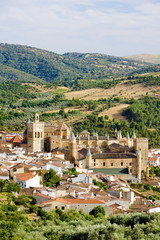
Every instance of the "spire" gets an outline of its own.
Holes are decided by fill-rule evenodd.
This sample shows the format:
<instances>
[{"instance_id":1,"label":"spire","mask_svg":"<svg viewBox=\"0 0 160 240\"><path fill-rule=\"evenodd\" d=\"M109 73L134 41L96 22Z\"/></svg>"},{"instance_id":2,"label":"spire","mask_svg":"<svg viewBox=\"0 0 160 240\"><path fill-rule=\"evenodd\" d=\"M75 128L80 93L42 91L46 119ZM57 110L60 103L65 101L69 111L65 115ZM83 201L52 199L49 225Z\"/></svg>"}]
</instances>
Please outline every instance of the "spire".
<instances>
[{"instance_id":1,"label":"spire","mask_svg":"<svg viewBox=\"0 0 160 240\"><path fill-rule=\"evenodd\" d=\"M129 132L127 132L127 139L130 139Z\"/></svg>"},{"instance_id":2,"label":"spire","mask_svg":"<svg viewBox=\"0 0 160 240\"><path fill-rule=\"evenodd\" d=\"M75 139L75 136L73 132L72 131L70 138L70 140Z\"/></svg>"},{"instance_id":3,"label":"spire","mask_svg":"<svg viewBox=\"0 0 160 240\"><path fill-rule=\"evenodd\" d=\"M118 131L117 136L118 140L120 137L120 131Z\"/></svg>"},{"instance_id":4,"label":"spire","mask_svg":"<svg viewBox=\"0 0 160 240\"><path fill-rule=\"evenodd\" d=\"M133 133L133 138L136 138L135 129Z\"/></svg>"},{"instance_id":5,"label":"spire","mask_svg":"<svg viewBox=\"0 0 160 240\"><path fill-rule=\"evenodd\" d=\"M86 155L86 158L88 156L92 156L91 153L91 152L89 147Z\"/></svg>"},{"instance_id":6,"label":"spire","mask_svg":"<svg viewBox=\"0 0 160 240\"><path fill-rule=\"evenodd\" d=\"M122 134L120 129L119 134L119 138L122 139Z\"/></svg>"}]
</instances>

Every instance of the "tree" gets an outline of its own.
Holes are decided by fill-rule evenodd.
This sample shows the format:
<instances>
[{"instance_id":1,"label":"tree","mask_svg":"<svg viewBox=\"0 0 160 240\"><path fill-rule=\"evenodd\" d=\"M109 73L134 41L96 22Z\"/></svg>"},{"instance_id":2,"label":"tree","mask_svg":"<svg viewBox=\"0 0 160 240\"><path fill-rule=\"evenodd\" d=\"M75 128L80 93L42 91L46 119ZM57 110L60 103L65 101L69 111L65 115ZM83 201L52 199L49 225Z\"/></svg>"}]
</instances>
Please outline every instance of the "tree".
<instances>
[{"instance_id":1,"label":"tree","mask_svg":"<svg viewBox=\"0 0 160 240\"><path fill-rule=\"evenodd\" d=\"M92 209L89 214L94 216L95 217L101 217L105 216L105 211L104 207L100 205L101 206L97 206Z\"/></svg>"},{"instance_id":2,"label":"tree","mask_svg":"<svg viewBox=\"0 0 160 240\"><path fill-rule=\"evenodd\" d=\"M18 183L9 183L7 187L7 192L19 192L20 191L20 187Z\"/></svg>"},{"instance_id":3,"label":"tree","mask_svg":"<svg viewBox=\"0 0 160 240\"><path fill-rule=\"evenodd\" d=\"M0 179L0 191L3 192L5 186L8 182L8 181Z\"/></svg>"},{"instance_id":4,"label":"tree","mask_svg":"<svg viewBox=\"0 0 160 240\"><path fill-rule=\"evenodd\" d=\"M58 185L60 180L61 180L59 176L57 174L53 169L51 169L46 173L44 175L44 185L49 186L53 186Z\"/></svg>"}]
</instances>

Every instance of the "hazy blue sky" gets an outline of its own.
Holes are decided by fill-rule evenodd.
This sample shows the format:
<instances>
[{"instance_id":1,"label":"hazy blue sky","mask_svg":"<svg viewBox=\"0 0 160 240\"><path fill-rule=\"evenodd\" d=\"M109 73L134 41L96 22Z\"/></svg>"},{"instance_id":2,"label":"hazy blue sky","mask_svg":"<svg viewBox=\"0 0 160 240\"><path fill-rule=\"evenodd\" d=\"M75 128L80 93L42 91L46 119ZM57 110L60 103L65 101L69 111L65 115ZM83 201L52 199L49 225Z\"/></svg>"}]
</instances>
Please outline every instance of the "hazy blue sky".
<instances>
[{"instance_id":1,"label":"hazy blue sky","mask_svg":"<svg viewBox=\"0 0 160 240\"><path fill-rule=\"evenodd\" d=\"M156 54L160 54L160 0L85 0L0 0L0 42L5 43L13 43L27 45L49 50L57 53L72 52L96 52L118 56L123 56L146 53Z\"/></svg>"}]
</instances>

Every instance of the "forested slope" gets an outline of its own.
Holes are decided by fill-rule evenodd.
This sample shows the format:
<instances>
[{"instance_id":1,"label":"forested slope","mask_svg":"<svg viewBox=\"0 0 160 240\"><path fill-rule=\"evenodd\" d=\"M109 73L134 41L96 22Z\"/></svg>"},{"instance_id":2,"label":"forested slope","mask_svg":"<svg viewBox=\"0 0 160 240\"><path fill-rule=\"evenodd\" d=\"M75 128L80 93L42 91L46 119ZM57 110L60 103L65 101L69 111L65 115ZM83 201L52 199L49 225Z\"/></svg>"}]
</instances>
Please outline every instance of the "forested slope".
<instances>
[{"instance_id":1,"label":"forested slope","mask_svg":"<svg viewBox=\"0 0 160 240\"><path fill-rule=\"evenodd\" d=\"M71 82L76 79L81 79L88 78L90 79L105 78L122 76L132 72L134 70L139 69L149 64L139 62L106 55L98 54L90 54L68 53L62 55L47 51L39 49L26 46L10 44L0 44L0 64L10 67L15 69L29 74L48 82L53 82L57 84L63 84L67 82ZM0 77L5 78L4 71L0 70ZM13 76L9 75L12 80L16 80L16 76L14 79L14 72ZM6 76L7 80L9 78Z\"/></svg>"}]
</instances>

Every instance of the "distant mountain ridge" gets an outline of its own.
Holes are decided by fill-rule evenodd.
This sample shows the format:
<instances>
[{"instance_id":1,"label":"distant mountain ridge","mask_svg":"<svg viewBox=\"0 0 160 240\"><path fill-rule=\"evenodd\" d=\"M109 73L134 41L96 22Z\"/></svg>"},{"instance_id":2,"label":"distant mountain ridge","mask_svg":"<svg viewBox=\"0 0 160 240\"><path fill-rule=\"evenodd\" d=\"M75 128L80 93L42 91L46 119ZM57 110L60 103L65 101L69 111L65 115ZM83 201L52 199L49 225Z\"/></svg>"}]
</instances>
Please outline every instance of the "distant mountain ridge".
<instances>
[{"instance_id":1,"label":"distant mountain ridge","mask_svg":"<svg viewBox=\"0 0 160 240\"><path fill-rule=\"evenodd\" d=\"M109 78L123 76L130 73L135 70L141 69L143 67L151 65L149 64L136 61L128 59L101 54L89 53L84 54L80 53L66 53L61 55L48 51L26 46L10 44L0 44L0 80L8 79L13 80L21 79L23 81L38 81L40 80L48 82L52 82L56 84L60 84L66 82L71 82L77 79L86 79Z\"/></svg>"},{"instance_id":2,"label":"distant mountain ridge","mask_svg":"<svg viewBox=\"0 0 160 240\"><path fill-rule=\"evenodd\" d=\"M140 54L138 55L134 55L125 57L125 58L135 60L135 61L139 61L149 63L156 64L160 64L160 53L159 55L151 54Z\"/></svg>"}]
</instances>

